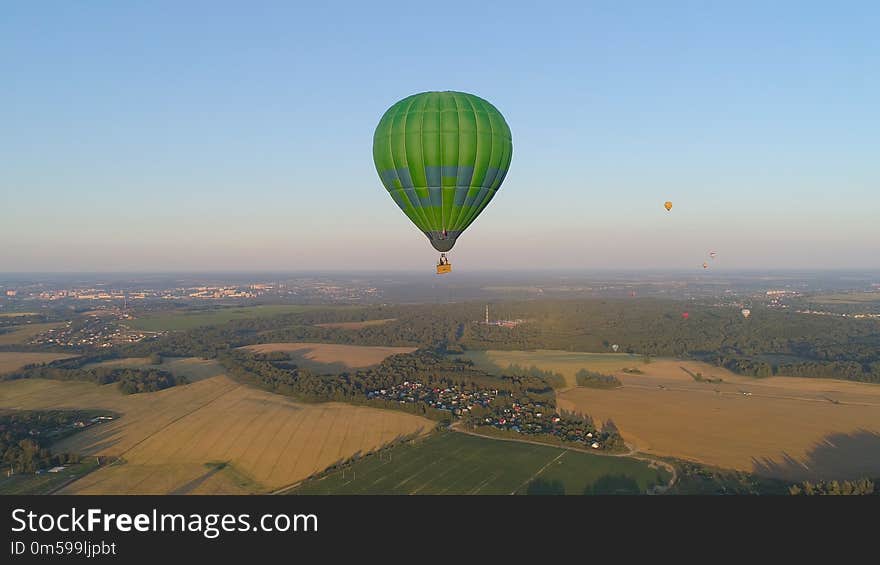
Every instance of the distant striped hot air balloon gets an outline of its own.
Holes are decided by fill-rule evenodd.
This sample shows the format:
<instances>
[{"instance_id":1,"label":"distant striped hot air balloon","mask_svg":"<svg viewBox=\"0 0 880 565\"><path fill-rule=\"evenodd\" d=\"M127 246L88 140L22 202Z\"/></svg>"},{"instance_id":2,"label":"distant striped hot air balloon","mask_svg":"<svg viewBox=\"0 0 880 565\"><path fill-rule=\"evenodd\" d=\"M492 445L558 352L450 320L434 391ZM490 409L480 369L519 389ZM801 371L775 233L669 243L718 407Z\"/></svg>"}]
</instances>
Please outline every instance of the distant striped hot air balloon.
<instances>
[{"instance_id":1,"label":"distant striped hot air balloon","mask_svg":"<svg viewBox=\"0 0 880 565\"><path fill-rule=\"evenodd\" d=\"M671 211L673 204L671 201L666 201L664 204L664 206L667 211Z\"/></svg>"}]
</instances>

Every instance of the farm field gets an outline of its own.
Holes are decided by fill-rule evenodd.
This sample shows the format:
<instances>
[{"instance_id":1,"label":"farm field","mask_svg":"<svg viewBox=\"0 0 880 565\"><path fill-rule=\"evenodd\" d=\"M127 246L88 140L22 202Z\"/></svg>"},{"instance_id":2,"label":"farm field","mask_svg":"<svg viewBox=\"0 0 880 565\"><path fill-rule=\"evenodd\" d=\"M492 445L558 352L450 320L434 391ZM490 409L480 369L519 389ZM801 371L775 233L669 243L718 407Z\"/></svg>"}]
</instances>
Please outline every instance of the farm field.
<instances>
[{"instance_id":1,"label":"farm field","mask_svg":"<svg viewBox=\"0 0 880 565\"><path fill-rule=\"evenodd\" d=\"M393 447L380 455L376 454L364 458L344 470L334 471L318 479L310 479L287 493L297 494L525 494L530 480L561 481L567 494L581 494L599 481L621 483L643 492L654 484L665 484L669 477L666 469L653 469L643 462L628 458L599 456L553 447L484 439L460 433L446 432L432 435L424 439Z\"/></svg>"},{"instance_id":2,"label":"farm field","mask_svg":"<svg viewBox=\"0 0 880 565\"><path fill-rule=\"evenodd\" d=\"M624 386L613 391L577 387L557 392L559 408L584 412L598 421L613 419L628 443L645 452L688 459L722 467L755 472L763 475L796 480L811 478L851 478L880 475L880 385L835 380L777 376L761 379L736 375L724 369L698 362L661 359L635 366L645 374L639 375L614 372ZM607 364L585 364L586 369L608 372ZM699 382L692 377L697 374L721 382Z\"/></svg>"},{"instance_id":3,"label":"farm field","mask_svg":"<svg viewBox=\"0 0 880 565\"><path fill-rule=\"evenodd\" d=\"M401 436L429 432L436 424L430 420L399 412L336 403L300 404L285 397L243 386L222 375L153 393L123 395L112 385L31 379L0 383L0 409L103 408L123 415L114 421L87 429L56 444L55 448L84 454L121 457L125 462L104 467L63 488L62 493L246 493L270 491L296 482L358 452L371 450Z\"/></svg>"},{"instance_id":4,"label":"farm field","mask_svg":"<svg viewBox=\"0 0 880 565\"><path fill-rule=\"evenodd\" d=\"M357 322L341 322L323 323L315 324L316 326L321 327L341 329L350 329L354 330L369 327L382 325L396 320L396 318L391 318L387 319L372 320Z\"/></svg>"},{"instance_id":5,"label":"farm field","mask_svg":"<svg viewBox=\"0 0 880 565\"><path fill-rule=\"evenodd\" d=\"M808 298L812 302L822 304L864 304L876 302L880 302L880 291L874 291L870 292L857 292L819 295Z\"/></svg>"},{"instance_id":6,"label":"farm field","mask_svg":"<svg viewBox=\"0 0 880 565\"><path fill-rule=\"evenodd\" d=\"M575 375L580 369L584 368L605 373L611 373L627 368L640 368L643 363L640 356L623 353L591 353L550 350L518 351L490 350L486 351L467 351L461 356L474 362L475 366L491 372L496 372L507 368L511 365L517 365L522 368L536 367L542 370L548 370L561 374L569 386L576 386Z\"/></svg>"},{"instance_id":7,"label":"farm field","mask_svg":"<svg viewBox=\"0 0 880 565\"><path fill-rule=\"evenodd\" d=\"M0 352L0 375L16 370L26 365L36 363L47 363L55 360L68 358L76 356L60 353L19 352Z\"/></svg>"},{"instance_id":8,"label":"farm field","mask_svg":"<svg viewBox=\"0 0 880 565\"><path fill-rule=\"evenodd\" d=\"M16 345L23 344L39 334L53 328L60 327L64 323L41 323L37 324L25 324L13 326L12 328L3 328L11 330L0 334L0 345Z\"/></svg>"},{"instance_id":9,"label":"farm field","mask_svg":"<svg viewBox=\"0 0 880 565\"><path fill-rule=\"evenodd\" d=\"M217 361L190 357L165 357L159 365L152 365L148 357L135 357L133 358L112 359L85 365L84 368L89 369L99 367L114 367L119 368L128 367L151 368L167 371L179 376L184 376L192 382L225 374L223 367Z\"/></svg>"},{"instance_id":10,"label":"farm field","mask_svg":"<svg viewBox=\"0 0 880 565\"><path fill-rule=\"evenodd\" d=\"M321 365L338 365L347 368L361 368L379 364L386 358L392 355L415 351L415 347L398 347L364 346L301 342L297 343L274 343L251 345L242 348L259 353L281 352L298 354L302 359Z\"/></svg>"},{"instance_id":11,"label":"farm field","mask_svg":"<svg viewBox=\"0 0 880 565\"><path fill-rule=\"evenodd\" d=\"M297 313L326 307L302 305L262 305L260 306L238 307L231 307L200 311L175 311L136 318L129 323L133 328L145 331L174 331L187 330L199 327L222 324L236 320L275 316L284 314Z\"/></svg>"}]
</instances>

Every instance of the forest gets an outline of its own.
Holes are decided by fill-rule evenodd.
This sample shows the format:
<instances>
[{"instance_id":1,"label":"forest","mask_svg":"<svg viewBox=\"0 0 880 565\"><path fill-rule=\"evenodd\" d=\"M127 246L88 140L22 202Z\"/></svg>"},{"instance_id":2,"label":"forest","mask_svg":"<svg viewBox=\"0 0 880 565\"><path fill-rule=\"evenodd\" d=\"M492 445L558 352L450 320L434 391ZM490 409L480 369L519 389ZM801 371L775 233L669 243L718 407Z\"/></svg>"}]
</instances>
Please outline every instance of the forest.
<instances>
[{"instance_id":1,"label":"forest","mask_svg":"<svg viewBox=\"0 0 880 565\"><path fill-rule=\"evenodd\" d=\"M242 345L289 341L305 341L348 344L421 347L439 344L466 349L502 349L509 350L552 349L592 352L610 351L610 344L619 344L620 351L634 354L697 359L725 367L737 373L754 376L779 375L836 378L880 383L880 320L805 315L785 310L755 307L747 320L734 308L649 299L597 300L552 300L494 303L491 310L500 318L525 318L526 322L512 328L486 325L480 321L485 304L465 303L442 305L381 306L358 309L327 309L255 319L233 321L222 325L170 333L158 339L119 347L121 356L140 356L156 353L172 356L195 356L213 358ZM388 323L355 329L318 327L318 323L396 318ZM690 316L685 320L680 314L685 308Z\"/></svg>"}]
</instances>

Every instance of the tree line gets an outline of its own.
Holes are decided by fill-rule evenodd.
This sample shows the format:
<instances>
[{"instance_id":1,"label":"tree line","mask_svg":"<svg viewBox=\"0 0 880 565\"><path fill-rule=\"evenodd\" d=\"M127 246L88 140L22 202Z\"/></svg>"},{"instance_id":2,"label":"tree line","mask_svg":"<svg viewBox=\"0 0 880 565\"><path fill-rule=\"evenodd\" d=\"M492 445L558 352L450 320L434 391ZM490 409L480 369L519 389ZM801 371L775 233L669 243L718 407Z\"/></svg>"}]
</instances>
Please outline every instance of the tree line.
<instances>
[{"instance_id":1,"label":"tree line","mask_svg":"<svg viewBox=\"0 0 880 565\"><path fill-rule=\"evenodd\" d=\"M80 357L71 359L60 360L41 365L30 365L3 376L2 379L7 380L26 378L40 378L44 379L88 381L100 385L117 383L121 392L128 394L159 391L173 386L185 384L189 382L185 376L173 374L167 371L149 367L145 368L135 367L84 367L100 358Z\"/></svg>"}]
</instances>

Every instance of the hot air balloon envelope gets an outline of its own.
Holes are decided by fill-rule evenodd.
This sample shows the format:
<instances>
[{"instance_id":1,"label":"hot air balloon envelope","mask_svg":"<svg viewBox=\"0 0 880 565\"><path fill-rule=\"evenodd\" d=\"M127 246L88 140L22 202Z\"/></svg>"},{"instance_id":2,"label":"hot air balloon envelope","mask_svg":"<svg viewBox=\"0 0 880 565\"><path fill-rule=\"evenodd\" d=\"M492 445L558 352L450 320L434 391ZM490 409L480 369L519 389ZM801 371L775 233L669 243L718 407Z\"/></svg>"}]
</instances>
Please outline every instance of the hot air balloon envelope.
<instances>
[{"instance_id":1,"label":"hot air balloon envelope","mask_svg":"<svg viewBox=\"0 0 880 565\"><path fill-rule=\"evenodd\" d=\"M616 352L618 351L619 347L617 344L613 344L612 347L613 351Z\"/></svg>"},{"instance_id":2,"label":"hot air balloon envelope","mask_svg":"<svg viewBox=\"0 0 880 565\"><path fill-rule=\"evenodd\" d=\"M750 310L748 309L742 309L741 312L744 318L748 318L750 315Z\"/></svg>"},{"instance_id":3,"label":"hot air balloon envelope","mask_svg":"<svg viewBox=\"0 0 880 565\"><path fill-rule=\"evenodd\" d=\"M684 319L688 319L689 317L689 313L687 312L683 312L682 314L682 318Z\"/></svg>"},{"instance_id":4,"label":"hot air balloon envelope","mask_svg":"<svg viewBox=\"0 0 880 565\"><path fill-rule=\"evenodd\" d=\"M664 204L665 209L668 211L670 211L671 210L673 205L671 201L666 201Z\"/></svg>"},{"instance_id":5,"label":"hot air balloon envelope","mask_svg":"<svg viewBox=\"0 0 880 565\"><path fill-rule=\"evenodd\" d=\"M512 139L510 130L502 114L489 102L474 95L460 92L445 91L415 94L401 100L389 108L382 117L374 133L373 154L376 169L383 184L393 199L408 217L428 238L435 249L442 252L449 251L463 231L472 223L497 193L507 173L512 157Z\"/></svg>"}]
</instances>

